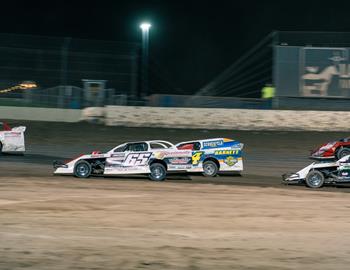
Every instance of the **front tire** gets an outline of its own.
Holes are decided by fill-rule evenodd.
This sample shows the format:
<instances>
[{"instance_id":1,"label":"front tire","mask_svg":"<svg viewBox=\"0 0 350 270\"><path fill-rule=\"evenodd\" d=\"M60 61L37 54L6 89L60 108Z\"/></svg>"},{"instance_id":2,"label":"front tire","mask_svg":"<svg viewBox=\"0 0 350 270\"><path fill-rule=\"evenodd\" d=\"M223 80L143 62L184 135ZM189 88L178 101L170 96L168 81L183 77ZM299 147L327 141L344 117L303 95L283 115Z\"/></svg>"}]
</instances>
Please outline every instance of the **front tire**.
<instances>
[{"instance_id":1,"label":"front tire","mask_svg":"<svg viewBox=\"0 0 350 270\"><path fill-rule=\"evenodd\" d=\"M350 149L348 148L344 148L340 149L337 153L337 156L338 160L344 157L345 156L350 155Z\"/></svg>"},{"instance_id":2,"label":"front tire","mask_svg":"<svg viewBox=\"0 0 350 270\"><path fill-rule=\"evenodd\" d=\"M91 164L86 161L82 160L84 161L80 161L75 165L74 170L74 175L79 178L86 178L90 177L92 171L92 167Z\"/></svg>"},{"instance_id":3,"label":"front tire","mask_svg":"<svg viewBox=\"0 0 350 270\"><path fill-rule=\"evenodd\" d=\"M217 164L213 161L212 160L208 160L203 163L203 175L207 177L212 177L216 176L218 172L218 168Z\"/></svg>"},{"instance_id":4,"label":"front tire","mask_svg":"<svg viewBox=\"0 0 350 270\"><path fill-rule=\"evenodd\" d=\"M158 163L153 163L150 167L150 171L151 173L149 175L150 180L155 181L164 181L166 177L167 171L165 167L162 164Z\"/></svg>"},{"instance_id":5,"label":"front tire","mask_svg":"<svg viewBox=\"0 0 350 270\"><path fill-rule=\"evenodd\" d=\"M324 185L325 179L325 177L323 173L319 171L315 170L313 170L308 173L305 180L306 185L310 188L320 188Z\"/></svg>"}]
</instances>

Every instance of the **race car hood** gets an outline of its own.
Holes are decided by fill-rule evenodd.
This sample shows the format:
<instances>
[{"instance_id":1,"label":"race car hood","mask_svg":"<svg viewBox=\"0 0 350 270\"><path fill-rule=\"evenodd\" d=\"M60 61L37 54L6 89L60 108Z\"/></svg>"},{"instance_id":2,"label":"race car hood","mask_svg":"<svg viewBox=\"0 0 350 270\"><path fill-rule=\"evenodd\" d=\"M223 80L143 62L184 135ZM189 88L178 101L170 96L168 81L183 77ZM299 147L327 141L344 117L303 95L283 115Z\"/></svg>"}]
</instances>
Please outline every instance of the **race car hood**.
<instances>
[{"instance_id":1,"label":"race car hood","mask_svg":"<svg viewBox=\"0 0 350 270\"><path fill-rule=\"evenodd\" d=\"M1 133L6 132L25 132L26 128L25 126L21 126L15 127L12 128L8 126L9 125L3 123L3 128L4 129L0 130Z\"/></svg>"},{"instance_id":2,"label":"race car hood","mask_svg":"<svg viewBox=\"0 0 350 270\"><path fill-rule=\"evenodd\" d=\"M17 126L19 127L15 127L11 129L11 131L18 132L25 132L26 128L25 126Z\"/></svg>"},{"instance_id":3,"label":"race car hood","mask_svg":"<svg viewBox=\"0 0 350 270\"><path fill-rule=\"evenodd\" d=\"M337 141L333 141L324 144L312 151L311 152L311 157L316 157L314 158L321 157L330 157L334 156L335 147L334 149L334 147L337 143Z\"/></svg>"},{"instance_id":4,"label":"race car hood","mask_svg":"<svg viewBox=\"0 0 350 270\"><path fill-rule=\"evenodd\" d=\"M293 181L300 180L304 180L309 172L314 169L319 169L326 168L335 167L339 165L339 161L316 161L318 162L314 162L300 170L294 173L289 174L285 174L282 176L284 181L288 182ZM343 158L344 162L346 159L346 157L349 158L350 156L350 155Z\"/></svg>"},{"instance_id":5,"label":"race car hood","mask_svg":"<svg viewBox=\"0 0 350 270\"><path fill-rule=\"evenodd\" d=\"M312 169L315 163L313 163L294 173L286 174L285 174L282 176L284 181L288 182L301 180L305 179L307 174L309 173L310 169Z\"/></svg>"}]
</instances>

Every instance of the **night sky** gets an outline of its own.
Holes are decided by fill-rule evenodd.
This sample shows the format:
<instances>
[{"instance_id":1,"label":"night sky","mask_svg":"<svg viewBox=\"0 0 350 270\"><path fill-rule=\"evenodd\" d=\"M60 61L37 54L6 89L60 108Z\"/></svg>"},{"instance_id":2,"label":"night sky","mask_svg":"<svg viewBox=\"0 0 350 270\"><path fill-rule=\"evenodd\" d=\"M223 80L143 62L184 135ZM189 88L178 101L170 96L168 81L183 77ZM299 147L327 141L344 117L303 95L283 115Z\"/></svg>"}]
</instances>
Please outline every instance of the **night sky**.
<instances>
[{"instance_id":1,"label":"night sky","mask_svg":"<svg viewBox=\"0 0 350 270\"><path fill-rule=\"evenodd\" d=\"M66 36L79 38L139 42L140 38L139 22L146 19L152 23L151 36L151 56L165 72L164 73L173 84L180 92L189 93L193 92L207 83L270 32L276 30L303 31L307 30L318 31L350 31L350 1L199 1L138 1L134 0L122 1L21 1L12 0L2 4L0 20L0 32L56 36Z\"/></svg>"}]
</instances>

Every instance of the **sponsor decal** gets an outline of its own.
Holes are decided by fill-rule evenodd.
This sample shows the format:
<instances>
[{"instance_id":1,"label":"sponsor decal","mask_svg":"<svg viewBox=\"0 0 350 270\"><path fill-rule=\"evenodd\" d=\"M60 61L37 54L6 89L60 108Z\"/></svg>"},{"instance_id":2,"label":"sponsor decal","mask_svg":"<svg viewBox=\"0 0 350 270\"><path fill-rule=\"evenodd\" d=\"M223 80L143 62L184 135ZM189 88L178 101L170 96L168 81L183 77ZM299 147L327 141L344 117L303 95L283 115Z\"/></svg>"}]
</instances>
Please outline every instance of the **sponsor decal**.
<instances>
[{"instance_id":1,"label":"sponsor decal","mask_svg":"<svg viewBox=\"0 0 350 270\"><path fill-rule=\"evenodd\" d=\"M106 156L103 154L93 154L92 153L91 158L102 158Z\"/></svg>"},{"instance_id":2,"label":"sponsor decal","mask_svg":"<svg viewBox=\"0 0 350 270\"><path fill-rule=\"evenodd\" d=\"M186 164L190 162L190 158L186 157L182 158L181 157L179 158L171 158L169 159L169 163L174 164Z\"/></svg>"},{"instance_id":3,"label":"sponsor decal","mask_svg":"<svg viewBox=\"0 0 350 270\"><path fill-rule=\"evenodd\" d=\"M156 152L154 153L154 157L158 159L162 159L168 157L174 158L177 157L190 157L192 152L190 151L172 151L168 152L164 151L165 152Z\"/></svg>"},{"instance_id":4,"label":"sponsor decal","mask_svg":"<svg viewBox=\"0 0 350 270\"><path fill-rule=\"evenodd\" d=\"M155 152L154 155L155 158L158 159L163 159L166 153L164 152Z\"/></svg>"},{"instance_id":5,"label":"sponsor decal","mask_svg":"<svg viewBox=\"0 0 350 270\"><path fill-rule=\"evenodd\" d=\"M169 169L180 170L184 170L191 169L191 165L171 165L171 163L168 167Z\"/></svg>"},{"instance_id":6,"label":"sponsor decal","mask_svg":"<svg viewBox=\"0 0 350 270\"><path fill-rule=\"evenodd\" d=\"M214 148L222 146L224 144L223 140L218 140L214 141L204 141L203 144L203 148Z\"/></svg>"},{"instance_id":7,"label":"sponsor decal","mask_svg":"<svg viewBox=\"0 0 350 270\"><path fill-rule=\"evenodd\" d=\"M218 150L214 152L214 155L235 155L239 154L240 150Z\"/></svg>"},{"instance_id":8,"label":"sponsor decal","mask_svg":"<svg viewBox=\"0 0 350 270\"><path fill-rule=\"evenodd\" d=\"M109 165L105 167L105 171L116 171L121 172L138 171L143 171L147 170L148 166L141 166L135 167L127 166L129 167L122 166L115 164L114 165L108 164Z\"/></svg>"},{"instance_id":9,"label":"sponsor decal","mask_svg":"<svg viewBox=\"0 0 350 270\"><path fill-rule=\"evenodd\" d=\"M22 133L20 132L12 132L10 133L6 133L4 134L6 138L7 137L17 137L21 136Z\"/></svg>"},{"instance_id":10,"label":"sponsor decal","mask_svg":"<svg viewBox=\"0 0 350 270\"><path fill-rule=\"evenodd\" d=\"M107 164L115 164L119 166L121 166L121 165L124 160L124 158L108 158L107 160Z\"/></svg>"},{"instance_id":11,"label":"sponsor decal","mask_svg":"<svg viewBox=\"0 0 350 270\"><path fill-rule=\"evenodd\" d=\"M194 165L198 165L202 157L204 152L202 151L198 152L194 152L192 156L192 164Z\"/></svg>"},{"instance_id":12,"label":"sponsor decal","mask_svg":"<svg viewBox=\"0 0 350 270\"><path fill-rule=\"evenodd\" d=\"M125 154L124 153L120 153L118 154L112 154L111 157L116 158L124 158Z\"/></svg>"},{"instance_id":13,"label":"sponsor decal","mask_svg":"<svg viewBox=\"0 0 350 270\"><path fill-rule=\"evenodd\" d=\"M226 165L227 164L228 166L232 166L235 165L238 161L237 159L232 156L228 156L224 161Z\"/></svg>"}]
</instances>

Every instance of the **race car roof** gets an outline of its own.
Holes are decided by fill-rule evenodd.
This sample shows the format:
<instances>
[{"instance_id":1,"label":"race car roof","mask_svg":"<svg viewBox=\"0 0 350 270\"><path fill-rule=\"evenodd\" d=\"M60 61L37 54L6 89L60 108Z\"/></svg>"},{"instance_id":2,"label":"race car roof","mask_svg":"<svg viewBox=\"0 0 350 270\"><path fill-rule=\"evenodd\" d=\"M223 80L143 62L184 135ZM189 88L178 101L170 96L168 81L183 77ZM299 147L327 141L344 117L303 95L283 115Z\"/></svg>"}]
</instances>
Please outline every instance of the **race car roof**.
<instances>
[{"instance_id":1,"label":"race car roof","mask_svg":"<svg viewBox=\"0 0 350 270\"><path fill-rule=\"evenodd\" d=\"M214 141L223 140L223 142L230 142L234 141L233 139L225 138L212 138L208 139L201 139L188 141L180 142L176 145L188 143L199 142L207 142Z\"/></svg>"},{"instance_id":2,"label":"race car roof","mask_svg":"<svg viewBox=\"0 0 350 270\"><path fill-rule=\"evenodd\" d=\"M174 144L170 143L172 142L161 140L150 140L146 141L138 141L126 142L122 144L130 144L145 143L149 144L153 143L157 143L166 145L169 148L174 147Z\"/></svg>"}]
</instances>

